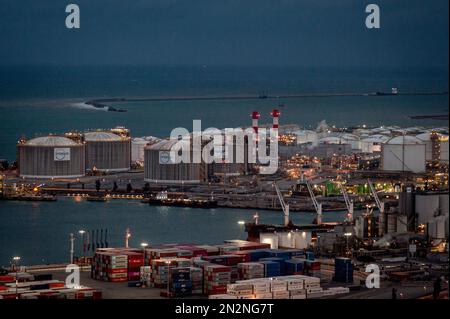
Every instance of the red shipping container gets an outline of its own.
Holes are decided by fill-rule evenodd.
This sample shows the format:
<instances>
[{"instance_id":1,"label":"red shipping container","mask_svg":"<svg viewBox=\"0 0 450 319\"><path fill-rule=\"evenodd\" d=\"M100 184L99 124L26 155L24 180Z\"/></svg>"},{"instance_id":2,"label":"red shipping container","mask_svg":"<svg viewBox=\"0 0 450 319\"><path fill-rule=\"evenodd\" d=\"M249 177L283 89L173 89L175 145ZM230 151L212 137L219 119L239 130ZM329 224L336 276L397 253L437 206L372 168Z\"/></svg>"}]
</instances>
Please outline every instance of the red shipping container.
<instances>
[{"instance_id":1,"label":"red shipping container","mask_svg":"<svg viewBox=\"0 0 450 319\"><path fill-rule=\"evenodd\" d=\"M243 257L242 262L249 262L251 261L251 257L249 252L247 251L235 251L231 252L225 252L225 254L230 255L238 255Z\"/></svg>"},{"instance_id":2,"label":"red shipping container","mask_svg":"<svg viewBox=\"0 0 450 319\"><path fill-rule=\"evenodd\" d=\"M128 281L128 278L126 277L122 277L124 278L110 278L109 281L112 282L124 282Z\"/></svg>"},{"instance_id":3,"label":"red shipping container","mask_svg":"<svg viewBox=\"0 0 450 319\"><path fill-rule=\"evenodd\" d=\"M17 298L17 294L13 293L9 293L11 294L4 294L0 295L0 299L15 299Z\"/></svg>"},{"instance_id":4,"label":"red shipping container","mask_svg":"<svg viewBox=\"0 0 450 319\"><path fill-rule=\"evenodd\" d=\"M102 299L102 292L100 291L94 291L93 294L93 299Z\"/></svg>"},{"instance_id":5,"label":"red shipping container","mask_svg":"<svg viewBox=\"0 0 450 319\"><path fill-rule=\"evenodd\" d=\"M50 283L49 286L50 290L52 288L61 288L65 287L65 283L64 282L60 282L58 283Z\"/></svg>"},{"instance_id":6,"label":"red shipping container","mask_svg":"<svg viewBox=\"0 0 450 319\"><path fill-rule=\"evenodd\" d=\"M0 286L0 291L4 291L8 289L6 286Z\"/></svg>"},{"instance_id":7,"label":"red shipping container","mask_svg":"<svg viewBox=\"0 0 450 319\"><path fill-rule=\"evenodd\" d=\"M245 257L240 255L228 255L228 257L226 259L226 265L229 266L234 266L238 264L239 263L244 262Z\"/></svg>"},{"instance_id":8,"label":"red shipping container","mask_svg":"<svg viewBox=\"0 0 450 319\"><path fill-rule=\"evenodd\" d=\"M104 272L113 274L120 273L125 273L129 270L126 268L108 268L104 269Z\"/></svg>"},{"instance_id":9,"label":"red shipping container","mask_svg":"<svg viewBox=\"0 0 450 319\"><path fill-rule=\"evenodd\" d=\"M4 276L0 276L0 282L4 283L8 283L13 282L15 281L15 277L14 276L6 275L2 275Z\"/></svg>"}]
</instances>

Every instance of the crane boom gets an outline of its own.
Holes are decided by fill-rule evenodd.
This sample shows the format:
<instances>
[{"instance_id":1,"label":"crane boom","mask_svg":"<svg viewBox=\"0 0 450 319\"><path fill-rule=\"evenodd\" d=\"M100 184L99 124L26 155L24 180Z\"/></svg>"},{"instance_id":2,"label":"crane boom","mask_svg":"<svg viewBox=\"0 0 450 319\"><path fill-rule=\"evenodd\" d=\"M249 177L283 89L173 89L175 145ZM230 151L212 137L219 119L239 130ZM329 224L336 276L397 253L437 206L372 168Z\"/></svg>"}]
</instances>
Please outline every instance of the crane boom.
<instances>
[{"instance_id":1,"label":"crane boom","mask_svg":"<svg viewBox=\"0 0 450 319\"><path fill-rule=\"evenodd\" d=\"M289 205L285 202L282 194L278 187L278 186L275 181L274 184L274 186L284 214L284 226L288 226L289 222L290 222L289 217Z\"/></svg>"},{"instance_id":2,"label":"crane boom","mask_svg":"<svg viewBox=\"0 0 450 319\"><path fill-rule=\"evenodd\" d=\"M350 200L348 194L343 185L340 185L341 191L343 195L347 209L348 213L347 219L350 221L354 220L353 219L354 207L353 201Z\"/></svg>"},{"instance_id":3,"label":"crane boom","mask_svg":"<svg viewBox=\"0 0 450 319\"><path fill-rule=\"evenodd\" d=\"M317 213L317 223L319 226L322 222L322 204L318 202L315 196L311 186L308 180L305 180L308 190L309 193L315 209Z\"/></svg>"},{"instance_id":4,"label":"crane boom","mask_svg":"<svg viewBox=\"0 0 450 319\"><path fill-rule=\"evenodd\" d=\"M382 237L385 233L386 229L386 220L385 207L384 202L381 201L370 179L367 180L367 181L373 197L374 197L377 206L379 210L378 231L378 235Z\"/></svg>"},{"instance_id":5,"label":"crane boom","mask_svg":"<svg viewBox=\"0 0 450 319\"><path fill-rule=\"evenodd\" d=\"M374 197L376 204L380 212L380 213L384 213L384 203L380 200L378 195L370 179L367 180L367 181L373 197Z\"/></svg>"}]
</instances>

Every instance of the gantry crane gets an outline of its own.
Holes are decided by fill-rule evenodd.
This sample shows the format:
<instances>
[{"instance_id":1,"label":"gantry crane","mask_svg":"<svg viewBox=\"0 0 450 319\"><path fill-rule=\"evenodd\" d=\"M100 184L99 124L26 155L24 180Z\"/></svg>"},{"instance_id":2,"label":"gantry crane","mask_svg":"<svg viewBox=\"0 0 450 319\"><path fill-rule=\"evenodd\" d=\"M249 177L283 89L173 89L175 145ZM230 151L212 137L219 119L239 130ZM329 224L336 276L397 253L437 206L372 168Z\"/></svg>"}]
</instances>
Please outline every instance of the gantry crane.
<instances>
[{"instance_id":1,"label":"gantry crane","mask_svg":"<svg viewBox=\"0 0 450 319\"><path fill-rule=\"evenodd\" d=\"M278 187L278 186L275 181L274 184L274 186L284 214L284 226L288 226L290 221L289 216L289 205L285 202L282 194Z\"/></svg>"},{"instance_id":2,"label":"gantry crane","mask_svg":"<svg viewBox=\"0 0 450 319\"><path fill-rule=\"evenodd\" d=\"M379 232L378 230L379 236L385 235L384 234L385 212L385 207L384 202L381 201L370 179L368 179L367 182L368 184L373 197L374 197L375 201L380 213L379 224Z\"/></svg>"},{"instance_id":3,"label":"gantry crane","mask_svg":"<svg viewBox=\"0 0 450 319\"><path fill-rule=\"evenodd\" d=\"M350 223L351 222L353 221L354 209L354 204L352 200L350 200L347 192L345 188L341 183L340 185L341 191L343 195L347 209L348 213L347 215L347 219Z\"/></svg>"},{"instance_id":4,"label":"gantry crane","mask_svg":"<svg viewBox=\"0 0 450 319\"><path fill-rule=\"evenodd\" d=\"M316 198L313 191L311 186L308 180L305 180L310 196L317 214L317 219L316 217L317 222L317 226L318 225L322 224L322 203L319 203Z\"/></svg>"}]
</instances>

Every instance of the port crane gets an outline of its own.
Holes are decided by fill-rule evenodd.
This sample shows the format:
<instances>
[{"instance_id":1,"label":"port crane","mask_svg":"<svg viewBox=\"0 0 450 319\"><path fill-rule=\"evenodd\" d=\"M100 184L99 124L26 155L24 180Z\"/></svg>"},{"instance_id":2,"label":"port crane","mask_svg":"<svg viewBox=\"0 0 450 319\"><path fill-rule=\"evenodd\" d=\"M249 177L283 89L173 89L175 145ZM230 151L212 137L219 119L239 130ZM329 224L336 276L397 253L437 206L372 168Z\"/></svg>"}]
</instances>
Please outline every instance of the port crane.
<instances>
[{"instance_id":1,"label":"port crane","mask_svg":"<svg viewBox=\"0 0 450 319\"><path fill-rule=\"evenodd\" d=\"M384 202L381 201L370 179L368 179L367 182L368 184L373 197L374 197L375 201L380 213L379 224L379 230L378 232L381 237L384 233L384 225L383 227L385 220L385 207Z\"/></svg>"},{"instance_id":2,"label":"port crane","mask_svg":"<svg viewBox=\"0 0 450 319\"><path fill-rule=\"evenodd\" d=\"M284 226L288 226L290 222L289 215L289 205L285 202L282 194L279 188L275 181L274 183L274 186L284 214Z\"/></svg>"},{"instance_id":3,"label":"port crane","mask_svg":"<svg viewBox=\"0 0 450 319\"><path fill-rule=\"evenodd\" d=\"M344 198L348 213L347 215L347 219L350 223L351 222L353 221L354 209L354 204L352 200L350 200L347 192L344 186L341 183L340 187Z\"/></svg>"},{"instance_id":4,"label":"port crane","mask_svg":"<svg viewBox=\"0 0 450 319\"><path fill-rule=\"evenodd\" d=\"M305 182L312 201L315 209L317 213L317 219L316 217L317 223L317 225L321 225L322 223L322 203L319 203L317 200L316 196L315 196L313 191L311 185L307 179L305 179Z\"/></svg>"}]
</instances>

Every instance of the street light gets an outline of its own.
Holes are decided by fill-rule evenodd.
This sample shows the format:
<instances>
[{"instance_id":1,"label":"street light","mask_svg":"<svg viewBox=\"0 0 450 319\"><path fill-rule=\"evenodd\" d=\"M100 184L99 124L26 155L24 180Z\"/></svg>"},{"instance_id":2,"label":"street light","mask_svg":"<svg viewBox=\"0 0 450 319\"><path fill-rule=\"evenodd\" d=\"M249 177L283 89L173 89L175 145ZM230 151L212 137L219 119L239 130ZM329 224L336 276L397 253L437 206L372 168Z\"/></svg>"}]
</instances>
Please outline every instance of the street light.
<instances>
[{"instance_id":1,"label":"street light","mask_svg":"<svg viewBox=\"0 0 450 319\"><path fill-rule=\"evenodd\" d=\"M352 233L350 232L346 232L348 233L344 233L344 235L346 238L346 253L348 256L349 250L349 237L353 236L352 235Z\"/></svg>"},{"instance_id":2,"label":"street light","mask_svg":"<svg viewBox=\"0 0 450 319\"><path fill-rule=\"evenodd\" d=\"M126 229L125 240L125 248L128 248L129 246L129 238L131 237L131 233L129 228Z\"/></svg>"},{"instance_id":3,"label":"street light","mask_svg":"<svg viewBox=\"0 0 450 319\"><path fill-rule=\"evenodd\" d=\"M82 241L81 245L82 245L83 256L80 257L86 257L84 256L86 252L86 242L85 237L86 231L84 230L79 230L78 232L81 236L82 237ZM81 256L81 253L80 254Z\"/></svg>"},{"instance_id":4,"label":"street light","mask_svg":"<svg viewBox=\"0 0 450 319\"><path fill-rule=\"evenodd\" d=\"M12 264L13 264L16 275L15 276L16 299L19 299L18 292L18 268L17 266L21 259L21 257L19 256L14 256L12 259Z\"/></svg>"},{"instance_id":5,"label":"street light","mask_svg":"<svg viewBox=\"0 0 450 319\"><path fill-rule=\"evenodd\" d=\"M166 263L168 266L168 271L167 286L167 296L169 299L170 295L170 267L171 261L166 261Z\"/></svg>"}]
</instances>

